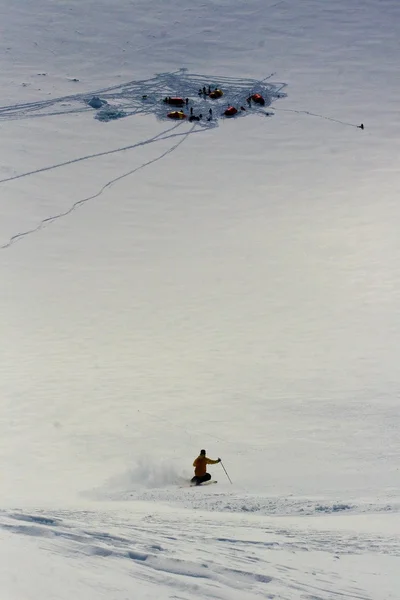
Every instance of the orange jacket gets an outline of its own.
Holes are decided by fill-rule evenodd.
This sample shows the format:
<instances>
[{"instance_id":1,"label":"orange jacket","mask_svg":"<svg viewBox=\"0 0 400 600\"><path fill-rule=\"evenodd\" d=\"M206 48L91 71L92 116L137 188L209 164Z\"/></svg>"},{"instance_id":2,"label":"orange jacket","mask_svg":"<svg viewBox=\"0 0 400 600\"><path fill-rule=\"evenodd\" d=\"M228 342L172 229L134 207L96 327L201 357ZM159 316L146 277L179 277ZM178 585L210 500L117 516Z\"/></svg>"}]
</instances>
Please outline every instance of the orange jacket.
<instances>
[{"instance_id":1,"label":"orange jacket","mask_svg":"<svg viewBox=\"0 0 400 600\"><path fill-rule=\"evenodd\" d=\"M194 460L193 465L195 468L195 476L201 477L205 475L207 471L207 465L210 464L216 464L220 461L209 459L208 457L201 455L200 455Z\"/></svg>"}]
</instances>

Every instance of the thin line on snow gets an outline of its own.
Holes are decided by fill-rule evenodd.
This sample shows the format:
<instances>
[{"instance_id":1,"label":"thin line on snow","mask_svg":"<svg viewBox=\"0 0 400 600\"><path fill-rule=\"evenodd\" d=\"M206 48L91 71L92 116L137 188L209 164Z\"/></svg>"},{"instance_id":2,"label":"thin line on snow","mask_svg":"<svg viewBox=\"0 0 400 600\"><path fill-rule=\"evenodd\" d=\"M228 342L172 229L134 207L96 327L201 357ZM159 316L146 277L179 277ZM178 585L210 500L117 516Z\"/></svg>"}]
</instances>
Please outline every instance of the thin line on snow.
<instances>
[{"instance_id":1,"label":"thin line on snow","mask_svg":"<svg viewBox=\"0 0 400 600\"><path fill-rule=\"evenodd\" d=\"M119 181L160 160L178 148L194 130L197 124L193 124L192 128L184 133L177 133L159 137L166 133L164 132L153 138L123 149L130 149L141 145L145 145L153 141L158 141L176 137L182 137L175 144L155 158L148 161L139 166L134 169L115 178L106 183L99 191L92 195L77 201L70 206L70 208L65 211L41 220L37 226L29 230L13 235L8 242L0 246L0 250L7 249L18 240L37 232L45 226L70 214L76 209L86 203L98 197L107 189ZM82 159L75 159L64 164L68 164L89 158L93 158L93 155ZM118 150L102 153L94 156L99 156L123 150L118 148ZM56 168L64 165L60 164L55 166L42 169L38 172L52 168ZM167 131L175 129L179 124ZM33 173L29 173L24 175L25 176Z\"/></svg>"},{"instance_id":2,"label":"thin line on snow","mask_svg":"<svg viewBox=\"0 0 400 600\"><path fill-rule=\"evenodd\" d=\"M173 137L186 135L184 133L172 134L169 132L173 131L181 125L179 122L178 124L160 133L153 137L135 144L119 148L113 150L109 150L73 159L60 163L44 167L17 175L6 178L0 180L0 184L12 181L33 175L59 168L65 166L91 159L109 155L133 149L150 144L154 142L165 140Z\"/></svg>"},{"instance_id":3,"label":"thin line on snow","mask_svg":"<svg viewBox=\"0 0 400 600\"><path fill-rule=\"evenodd\" d=\"M303 114L323 119L344 125L349 126L356 128L360 128L360 126L353 123L346 122L341 120L330 117L309 111L305 110L291 109L276 107L271 105L269 109L285 112L290 112L299 114Z\"/></svg>"}]
</instances>

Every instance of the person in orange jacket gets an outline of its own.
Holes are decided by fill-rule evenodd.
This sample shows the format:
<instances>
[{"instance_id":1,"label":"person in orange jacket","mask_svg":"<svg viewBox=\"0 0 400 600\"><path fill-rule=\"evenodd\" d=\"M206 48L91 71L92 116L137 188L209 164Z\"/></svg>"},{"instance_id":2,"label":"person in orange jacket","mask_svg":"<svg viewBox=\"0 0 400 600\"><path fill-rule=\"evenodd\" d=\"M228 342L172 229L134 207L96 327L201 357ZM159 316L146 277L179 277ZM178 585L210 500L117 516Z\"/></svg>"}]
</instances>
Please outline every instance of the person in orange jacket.
<instances>
[{"instance_id":1,"label":"person in orange jacket","mask_svg":"<svg viewBox=\"0 0 400 600\"><path fill-rule=\"evenodd\" d=\"M195 468L195 474L191 481L192 484L200 485L202 483L211 480L211 475L207 471L207 465L216 464L222 461L221 459L213 460L207 457L206 456L206 450L202 449L199 456L194 460L193 465Z\"/></svg>"}]
</instances>

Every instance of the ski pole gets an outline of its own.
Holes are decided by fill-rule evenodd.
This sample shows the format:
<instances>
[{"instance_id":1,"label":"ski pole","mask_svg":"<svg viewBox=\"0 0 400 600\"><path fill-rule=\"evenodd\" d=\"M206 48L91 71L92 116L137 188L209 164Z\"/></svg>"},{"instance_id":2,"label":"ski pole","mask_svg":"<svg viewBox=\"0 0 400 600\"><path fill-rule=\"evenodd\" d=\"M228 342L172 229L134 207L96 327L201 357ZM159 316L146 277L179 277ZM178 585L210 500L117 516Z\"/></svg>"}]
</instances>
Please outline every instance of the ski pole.
<instances>
[{"instance_id":1,"label":"ski pole","mask_svg":"<svg viewBox=\"0 0 400 600\"><path fill-rule=\"evenodd\" d=\"M232 482L221 460L220 463L225 472L226 475L231 484L232 484Z\"/></svg>"}]
</instances>

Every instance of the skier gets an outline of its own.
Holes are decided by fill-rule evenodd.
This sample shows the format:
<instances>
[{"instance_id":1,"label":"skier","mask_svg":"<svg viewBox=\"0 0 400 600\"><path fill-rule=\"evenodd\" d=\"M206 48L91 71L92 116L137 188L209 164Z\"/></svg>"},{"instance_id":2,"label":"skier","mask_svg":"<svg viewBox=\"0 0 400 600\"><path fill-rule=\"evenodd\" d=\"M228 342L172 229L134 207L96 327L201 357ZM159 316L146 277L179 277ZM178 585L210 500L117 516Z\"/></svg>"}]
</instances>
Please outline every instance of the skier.
<instances>
[{"instance_id":1,"label":"skier","mask_svg":"<svg viewBox=\"0 0 400 600\"><path fill-rule=\"evenodd\" d=\"M191 481L192 484L200 485L202 483L211 480L211 475L207 471L207 464L216 464L222 461L221 459L213 460L207 457L206 456L206 450L202 449L199 456L194 460L193 465L195 468L195 474Z\"/></svg>"}]
</instances>

